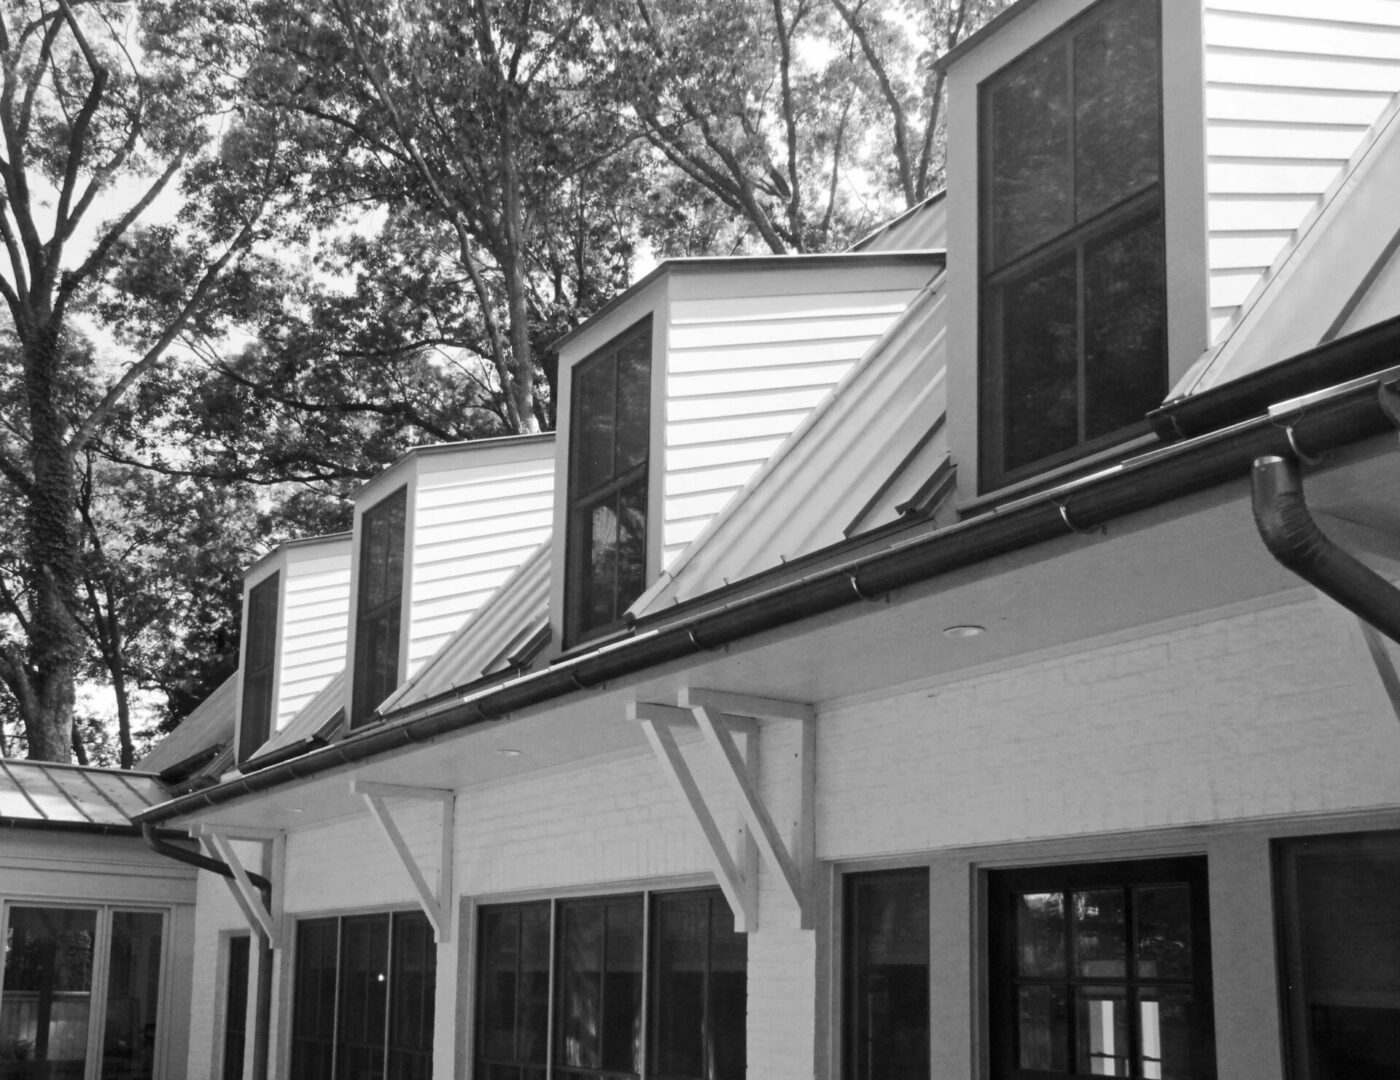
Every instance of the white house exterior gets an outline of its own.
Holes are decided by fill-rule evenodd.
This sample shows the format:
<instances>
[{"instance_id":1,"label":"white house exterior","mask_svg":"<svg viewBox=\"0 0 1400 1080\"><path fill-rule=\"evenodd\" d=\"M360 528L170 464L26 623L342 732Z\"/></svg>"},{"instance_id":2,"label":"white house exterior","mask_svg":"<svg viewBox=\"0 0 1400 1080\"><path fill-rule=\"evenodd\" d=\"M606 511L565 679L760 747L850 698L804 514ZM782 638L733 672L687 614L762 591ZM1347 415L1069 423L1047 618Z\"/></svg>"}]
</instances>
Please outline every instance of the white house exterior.
<instances>
[{"instance_id":1,"label":"white house exterior","mask_svg":"<svg viewBox=\"0 0 1400 1080\"><path fill-rule=\"evenodd\" d=\"M199 873L188 1076L223 1077L234 1038L246 1077L891 1079L1110 1076L1254 1079L1395 1076L1400 1068L1400 676L1400 543L1400 287L1397 115L1400 0L1344 0L1326 9L1281 1L1023 0L944 60L949 85L949 193L844 257L666 265L564 341L547 521L485 595L396 657L389 692L363 714L345 696L362 673L352 640L339 696L352 719L323 744L294 747L137 815L142 825L193 830L214 859L265 875L271 889ZM436 580L464 578L469 545L506 511L463 507ZM497 484L536 443L503 441L483 456L482 484ZM231 956L268 972L265 1003L232 992ZM411 589L371 616L403 635L419 618ZM409 487L403 529L426 529L429 501ZM397 488L394 467L361 500L367 515ZM946 230L947 254L896 249Z\"/></svg>"}]
</instances>

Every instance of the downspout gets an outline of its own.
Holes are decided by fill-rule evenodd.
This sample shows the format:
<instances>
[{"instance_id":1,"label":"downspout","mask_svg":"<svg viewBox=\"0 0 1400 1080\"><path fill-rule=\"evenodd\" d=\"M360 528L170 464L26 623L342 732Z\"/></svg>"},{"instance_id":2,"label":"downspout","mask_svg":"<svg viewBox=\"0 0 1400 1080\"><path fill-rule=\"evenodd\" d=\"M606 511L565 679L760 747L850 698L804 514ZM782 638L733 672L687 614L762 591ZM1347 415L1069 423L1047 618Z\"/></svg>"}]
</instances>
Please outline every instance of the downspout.
<instances>
[{"instance_id":1,"label":"downspout","mask_svg":"<svg viewBox=\"0 0 1400 1080\"><path fill-rule=\"evenodd\" d=\"M1252 471L1253 507L1256 523L1265 546L1281 564L1348 609L1395 642L1400 643L1400 590L1329 539L1313 520L1305 502L1298 462L1275 455L1256 458Z\"/></svg>"},{"instance_id":2,"label":"downspout","mask_svg":"<svg viewBox=\"0 0 1400 1080\"><path fill-rule=\"evenodd\" d=\"M271 943L261 934L256 934L260 947L254 1023L253 1080L266 1080L272 992L273 949ZM143 840L153 852L199 869L209 871L231 879L235 877L231 867L225 862L171 844L159 838L154 823L142 822L141 829ZM265 876L249 871L246 876L261 892L264 905L270 908L272 884Z\"/></svg>"}]
</instances>

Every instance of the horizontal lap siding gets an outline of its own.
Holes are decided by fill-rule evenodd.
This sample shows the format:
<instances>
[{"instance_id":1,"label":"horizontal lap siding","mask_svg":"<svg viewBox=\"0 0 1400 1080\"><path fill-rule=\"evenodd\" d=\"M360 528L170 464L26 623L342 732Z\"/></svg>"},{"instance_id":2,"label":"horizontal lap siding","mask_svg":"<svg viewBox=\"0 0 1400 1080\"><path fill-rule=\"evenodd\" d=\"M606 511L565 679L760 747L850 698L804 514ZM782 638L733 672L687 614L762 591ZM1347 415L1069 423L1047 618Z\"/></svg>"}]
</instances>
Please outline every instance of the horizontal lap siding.
<instances>
[{"instance_id":1,"label":"horizontal lap siding","mask_svg":"<svg viewBox=\"0 0 1400 1080\"><path fill-rule=\"evenodd\" d=\"M1206 137L1211 321L1217 339L1331 185L1336 182L1400 83L1400 0L1341 0L1321 6L1312 0L1207 0L1204 7Z\"/></svg>"},{"instance_id":2,"label":"horizontal lap siding","mask_svg":"<svg viewBox=\"0 0 1400 1080\"><path fill-rule=\"evenodd\" d=\"M553 504L553 464L551 455L535 460L462 467L422 476L416 497L416 517L412 540L412 596L410 607L408 674L412 675L472 613L477 610L549 535Z\"/></svg>"},{"instance_id":3,"label":"horizontal lap siding","mask_svg":"<svg viewBox=\"0 0 1400 1080\"><path fill-rule=\"evenodd\" d=\"M671 312L666 398L663 564L668 566L754 474L904 310L917 291L911 288L886 288L860 292L818 292L777 295L743 295L674 301Z\"/></svg>"},{"instance_id":4,"label":"horizontal lap siding","mask_svg":"<svg viewBox=\"0 0 1400 1080\"><path fill-rule=\"evenodd\" d=\"M344 665L350 602L351 559L349 541L344 541L336 554L304 559L290 558L286 571L278 695L275 726L280 731Z\"/></svg>"}]
</instances>

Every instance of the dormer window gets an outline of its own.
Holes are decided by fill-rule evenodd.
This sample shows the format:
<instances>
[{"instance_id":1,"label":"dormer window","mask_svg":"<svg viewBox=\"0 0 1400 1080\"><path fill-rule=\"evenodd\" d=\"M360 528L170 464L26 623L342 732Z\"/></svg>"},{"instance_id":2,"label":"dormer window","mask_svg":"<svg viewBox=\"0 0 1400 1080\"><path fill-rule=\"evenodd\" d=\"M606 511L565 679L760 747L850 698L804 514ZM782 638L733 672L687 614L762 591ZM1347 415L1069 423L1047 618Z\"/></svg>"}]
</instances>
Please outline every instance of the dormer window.
<instances>
[{"instance_id":1,"label":"dormer window","mask_svg":"<svg viewBox=\"0 0 1400 1080\"><path fill-rule=\"evenodd\" d=\"M1163 175L1161 31L1159 5L1151 0L1105 0L997 73L979 87L980 136L980 487L1000 487L1146 430L1144 416L1166 393L1168 377Z\"/></svg>"},{"instance_id":2,"label":"dormer window","mask_svg":"<svg viewBox=\"0 0 1400 1080\"><path fill-rule=\"evenodd\" d=\"M254 755L260 746L270 737L274 695L280 574L274 573L251 589L248 593L237 760L240 765Z\"/></svg>"},{"instance_id":3,"label":"dormer window","mask_svg":"<svg viewBox=\"0 0 1400 1080\"><path fill-rule=\"evenodd\" d=\"M570 428L566 625L569 642L616 625L646 586L647 521L649 471L652 323L648 317L580 362L573 371Z\"/></svg>"},{"instance_id":4,"label":"dormer window","mask_svg":"<svg viewBox=\"0 0 1400 1080\"><path fill-rule=\"evenodd\" d=\"M356 726L371 718L377 706L395 690L399 677L401 612L403 591L407 487L401 487L364 513L361 522L356 612L351 725Z\"/></svg>"}]
</instances>

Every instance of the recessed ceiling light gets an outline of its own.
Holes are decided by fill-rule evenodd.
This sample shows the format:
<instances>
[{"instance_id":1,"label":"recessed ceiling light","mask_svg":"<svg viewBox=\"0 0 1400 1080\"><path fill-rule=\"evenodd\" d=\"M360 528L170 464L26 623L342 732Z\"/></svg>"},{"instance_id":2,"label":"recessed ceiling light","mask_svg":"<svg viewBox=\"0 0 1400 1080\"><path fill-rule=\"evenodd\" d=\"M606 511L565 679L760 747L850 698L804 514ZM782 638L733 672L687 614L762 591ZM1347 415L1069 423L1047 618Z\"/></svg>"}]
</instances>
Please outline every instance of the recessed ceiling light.
<instances>
[{"instance_id":1,"label":"recessed ceiling light","mask_svg":"<svg viewBox=\"0 0 1400 1080\"><path fill-rule=\"evenodd\" d=\"M945 636L953 638L968 638L978 636L986 632L984 626L969 624L963 624L946 627L942 632Z\"/></svg>"},{"instance_id":2,"label":"recessed ceiling light","mask_svg":"<svg viewBox=\"0 0 1400 1080\"><path fill-rule=\"evenodd\" d=\"M511 757L518 757L524 755L522 750L511 748L502 748L496 750L496 753L502 756Z\"/></svg>"}]
</instances>

